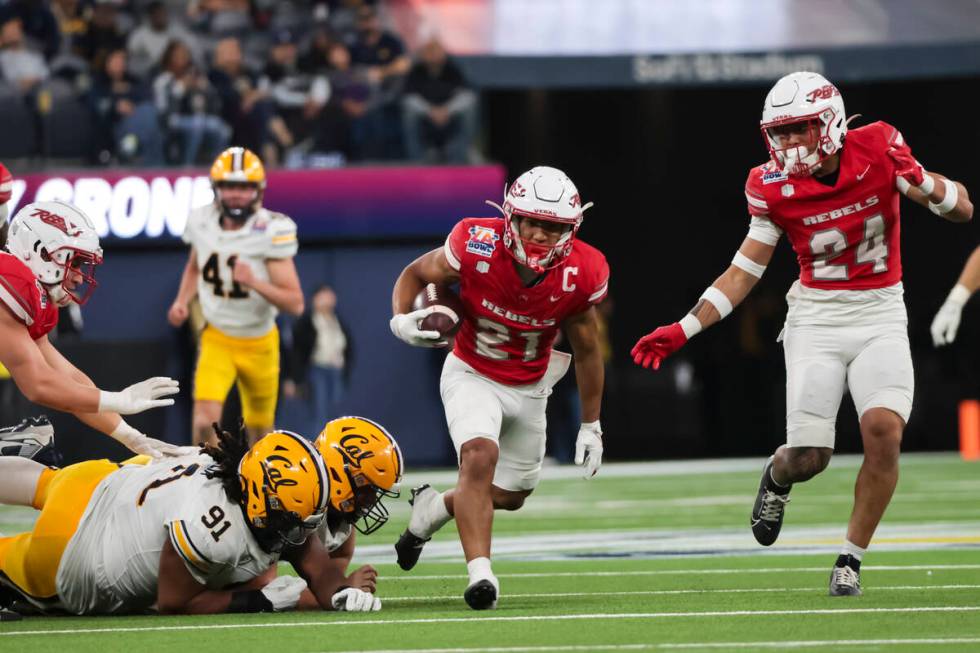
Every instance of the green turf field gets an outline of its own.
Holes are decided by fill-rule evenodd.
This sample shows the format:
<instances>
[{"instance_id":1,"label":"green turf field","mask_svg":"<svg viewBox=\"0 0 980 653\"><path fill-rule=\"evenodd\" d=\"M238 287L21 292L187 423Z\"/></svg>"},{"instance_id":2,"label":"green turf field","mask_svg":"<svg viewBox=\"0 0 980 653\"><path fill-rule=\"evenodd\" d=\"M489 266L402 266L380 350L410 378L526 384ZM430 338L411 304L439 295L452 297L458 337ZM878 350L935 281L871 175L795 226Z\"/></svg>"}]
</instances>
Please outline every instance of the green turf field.
<instances>
[{"instance_id":1,"label":"green turf field","mask_svg":"<svg viewBox=\"0 0 980 653\"><path fill-rule=\"evenodd\" d=\"M866 594L856 599L826 596L829 572L846 525L858 459L840 456L821 477L794 488L781 540L769 550L756 546L746 526L762 460L606 466L590 483L576 478L572 469L552 468L523 511L496 517L495 566L503 591L497 611L472 612L461 600L466 578L454 530L449 526L429 544L417 569L407 574L394 567L390 545L407 522L407 504L395 508L390 525L360 543L357 562L369 562L379 567L383 612L365 616L333 613L199 617L32 618L0 626L0 651L126 651L205 650L318 652L323 651L541 651L751 650L850 651L980 651L980 465L964 463L952 455L906 456L897 494L861 571ZM9 533L29 524L29 512L8 509L0 513L0 530ZM405 486L426 479L441 487L451 483L450 473L413 474Z\"/></svg>"}]
</instances>

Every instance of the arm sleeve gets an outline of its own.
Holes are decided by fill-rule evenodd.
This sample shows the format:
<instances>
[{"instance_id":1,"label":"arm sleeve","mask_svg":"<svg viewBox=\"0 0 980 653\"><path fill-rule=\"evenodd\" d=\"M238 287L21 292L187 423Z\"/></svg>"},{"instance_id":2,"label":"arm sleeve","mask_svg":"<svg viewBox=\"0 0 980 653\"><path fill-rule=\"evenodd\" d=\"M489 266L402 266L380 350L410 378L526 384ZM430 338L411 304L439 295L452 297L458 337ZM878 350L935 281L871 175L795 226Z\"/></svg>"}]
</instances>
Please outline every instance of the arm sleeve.
<instances>
[{"instance_id":1,"label":"arm sleeve","mask_svg":"<svg viewBox=\"0 0 980 653\"><path fill-rule=\"evenodd\" d=\"M774 223L766 216L761 216L752 216L750 222L748 237L762 243L773 246L777 244L784 231Z\"/></svg>"},{"instance_id":2,"label":"arm sleeve","mask_svg":"<svg viewBox=\"0 0 980 653\"><path fill-rule=\"evenodd\" d=\"M588 305L595 305L603 301L608 294L610 271L608 264L604 256L600 254L595 277L596 282L591 285L588 301Z\"/></svg>"},{"instance_id":3,"label":"arm sleeve","mask_svg":"<svg viewBox=\"0 0 980 653\"><path fill-rule=\"evenodd\" d=\"M456 271L460 271L462 264L462 258L465 252L467 236L468 233L465 221L461 221L454 226L447 239L444 246L444 252L450 266Z\"/></svg>"},{"instance_id":4,"label":"arm sleeve","mask_svg":"<svg viewBox=\"0 0 980 653\"><path fill-rule=\"evenodd\" d=\"M758 177L756 168L750 173L745 185L745 195L748 207L748 211L751 216L768 216L770 209L768 203L762 191L761 183Z\"/></svg>"},{"instance_id":5,"label":"arm sleeve","mask_svg":"<svg viewBox=\"0 0 980 653\"><path fill-rule=\"evenodd\" d=\"M0 204L4 204L10 200L12 195L13 180L10 171L0 162Z\"/></svg>"},{"instance_id":6,"label":"arm sleeve","mask_svg":"<svg viewBox=\"0 0 980 653\"><path fill-rule=\"evenodd\" d=\"M268 227L269 243L266 258L273 259L284 259L294 257L298 251L297 226L289 217L281 215L271 221Z\"/></svg>"},{"instance_id":7,"label":"arm sleeve","mask_svg":"<svg viewBox=\"0 0 980 653\"><path fill-rule=\"evenodd\" d=\"M0 269L0 302L20 321L29 327L33 325L39 312L38 299L30 292L34 289L33 280L26 280L20 275Z\"/></svg>"},{"instance_id":8,"label":"arm sleeve","mask_svg":"<svg viewBox=\"0 0 980 653\"><path fill-rule=\"evenodd\" d=\"M169 522L167 526L171 543L174 549L182 559L190 574L202 585L206 585L209 577L218 572L222 567L219 556L208 546L209 534L202 525L193 520L176 520Z\"/></svg>"}]
</instances>

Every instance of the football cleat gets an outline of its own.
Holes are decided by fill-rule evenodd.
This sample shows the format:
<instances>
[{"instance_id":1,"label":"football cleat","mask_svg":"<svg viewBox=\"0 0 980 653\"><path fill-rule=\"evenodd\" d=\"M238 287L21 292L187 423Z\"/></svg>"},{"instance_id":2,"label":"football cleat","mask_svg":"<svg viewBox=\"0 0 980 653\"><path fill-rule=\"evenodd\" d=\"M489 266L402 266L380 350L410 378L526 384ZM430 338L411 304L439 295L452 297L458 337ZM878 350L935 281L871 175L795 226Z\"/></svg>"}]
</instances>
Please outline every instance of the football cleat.
<instances>
[{"instance_id":1,"label":"football cleat","mask_svg":"<svg viewBox=\"0 0 980 653\"><path fill-rule=\"evenodd\" d=\"M832 571L829 584L829 596L858 596L862 595L859 570L855 569L848 565L842 566L835 566Z\"/></svg>"},{"instance_id":2,"label":"football cleat","mask_svg":"<svg viewBox=\"0 0 980 653\"><path fill-rule=\"evenodd\" d=\"M0 608L0 622L4 622L17 621L24 619L20 614L11 610Z\"/></svg>"},{"instance_id":3,"label":"football cleat","mask_svg":"<svg viewBox=\"0 0 980 653\"><path fill-rule=\"evenodd\" d=\"M789 488L783 493L776 492L771 488L778 487L771 481L771 472L775 456L771 456L767 461L764 467L755 503L752 512L750 523L754 537L761 545L768 546L774 543L778 537L784 517L785 506L789 501Z\"/></svg>"},{"instance_id":4,"label":"football cleat","mask_svg":"<svg viewBox=\"0 0 980 653\"><path fill-rule=\"evenodd\" d=\"M475 610L493 609L496 608L498 589L494 580L484 578L468 586L464 593L464 599L469 606Z\"/></svg>"},{"instance_id":5,"label":"football cleat","mask_svg":"<svg viewBox=\"0 0 980 653\"><path fill-rule=\"evenodd\" d=\"M27 417L17 425L0 429L0 456L18 456L34 460L39 463L49 466L61 466L61 457L55 448L54 437L54 427L45 415L37 417Z\"/></svg>"},{"instance_id":6,"label":"football cleat","mask_svg":"<svg viewBox=\"0 0 980 653\"><path fill-rule=\"evenodd\" d=\"M398 566L407 572L417 564L425 543L429 541L432 537L422 538L413 533L413 527L416 532L425 532L427 528L422 515L425 511L422 505L435 499L441 499L441 495L426 483L411 490L411 497L408 504L413 508L408 527L399 538L395 545Z\"/></svg>"}]
</instances>

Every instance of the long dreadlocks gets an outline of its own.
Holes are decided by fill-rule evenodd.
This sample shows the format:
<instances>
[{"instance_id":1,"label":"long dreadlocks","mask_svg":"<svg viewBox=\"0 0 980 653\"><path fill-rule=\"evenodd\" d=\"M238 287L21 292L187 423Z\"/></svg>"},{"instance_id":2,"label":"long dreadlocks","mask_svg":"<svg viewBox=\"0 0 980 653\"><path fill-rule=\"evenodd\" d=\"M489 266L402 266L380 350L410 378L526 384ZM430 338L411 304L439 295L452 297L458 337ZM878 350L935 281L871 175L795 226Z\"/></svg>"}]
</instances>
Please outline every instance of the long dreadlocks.
<instances>
[{"instance_id":1,"label":"long dreadlocks","mask_svg":"<svg viewBox=\"0 0 980 653\"><path fill-rule=\"evenodd\" d=\"M244 501L238 471L239 464L242 459L249 449L248 440L243 420L239 419L235 432L222 430L216 422L212 426L218 441L218 446L206 445L202 447L203 452L214 460L214 464L208 468L207 472L210 477L219 479L229 499L241 505Z\"/></svg>"}]
</instances>

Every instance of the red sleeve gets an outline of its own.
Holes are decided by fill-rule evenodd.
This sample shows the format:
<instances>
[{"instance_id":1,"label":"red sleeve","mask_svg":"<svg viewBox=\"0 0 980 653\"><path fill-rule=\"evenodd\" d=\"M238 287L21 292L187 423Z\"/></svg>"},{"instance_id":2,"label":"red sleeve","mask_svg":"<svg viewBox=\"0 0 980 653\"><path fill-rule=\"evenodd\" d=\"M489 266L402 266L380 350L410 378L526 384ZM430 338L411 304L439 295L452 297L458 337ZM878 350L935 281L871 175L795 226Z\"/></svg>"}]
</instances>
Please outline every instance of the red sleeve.
<instances>
[{"instance_id":1,"label":"red sleeve","mask_svg":"<svg viewBox=\"0 0 980 653\"><path fill-rule=\"evenodd\" d=\"M459 271L461 267L462 258L466 248L466 243L468 235L466 221L464 220L457 223L451 231L444 245L444 252L450 266L455 270Z\"/></svg>"},{"instance_id":2,"label":"red sleeve","mask_svg":"<svg viewBox=\"0 0 980 653\"><path fill-rule=\"evenodd\" d=\"M3 163L0 163L0 204L4 204L11 199L12 191L12 175Z\"/></svg>"},{"instance_id":3,"label":"red sleeve","mask_svg":"<svg viewBox=\"0 0 980 653\"><path fill-rule=\"evenodd\" d=\"M764 173L762 168L753 168L750 172L746 181L745 188L745 195L749 213L753 216L761 216L769 214L769 207L763 192L763 187L762 176Z\"/></svg>"},{"instance_id":4,"label":"red sleeve","mask_svg":"<svg viewBox=\"0 0 980 653\"><path fill-rule=\"evenodd\" d=\"M608 263L604 256L597 250L596 255L595 270L594 274L589 276L593 279L589 289L590 293L587 300L590 305L594 305L599 303L605 299L608 294L610 271Z\"/></svg>"},{"instance_id":5,"label":"red sleeve","mask_svg":"<svg viewBox=\"0 0 980 653\"><path fill-rule=\"evenodd\" d=\"M30 328L40 313L40 292L33 277L25 274L10 262L10 255L0 257L0 302L20 321Z\"/></svg>"}]
</instances>

